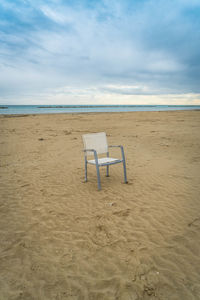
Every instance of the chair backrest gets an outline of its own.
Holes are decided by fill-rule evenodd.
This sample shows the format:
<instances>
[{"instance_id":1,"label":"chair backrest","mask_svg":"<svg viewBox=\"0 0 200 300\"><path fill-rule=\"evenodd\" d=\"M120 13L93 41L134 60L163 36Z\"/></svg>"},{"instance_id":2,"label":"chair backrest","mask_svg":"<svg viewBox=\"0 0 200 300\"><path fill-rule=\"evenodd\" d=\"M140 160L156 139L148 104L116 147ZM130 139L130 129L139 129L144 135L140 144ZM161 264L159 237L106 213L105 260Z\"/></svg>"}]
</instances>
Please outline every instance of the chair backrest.
<instances>
[{"instance_id":1,"label":"chair backrest","mask_svg":"<svg viewBox=\"0 0 200 300\"><path fill-rule=\"evenodd\" d=\"M105 132L102 132L98 133L86 134L82 136L84 145L84 149L92 149L96 150L97 154L107 153L108 151L108 147L106 134ZM92 152L87 152L88 155L92 155L94 153Z\"/></svg>"}]
</instances>

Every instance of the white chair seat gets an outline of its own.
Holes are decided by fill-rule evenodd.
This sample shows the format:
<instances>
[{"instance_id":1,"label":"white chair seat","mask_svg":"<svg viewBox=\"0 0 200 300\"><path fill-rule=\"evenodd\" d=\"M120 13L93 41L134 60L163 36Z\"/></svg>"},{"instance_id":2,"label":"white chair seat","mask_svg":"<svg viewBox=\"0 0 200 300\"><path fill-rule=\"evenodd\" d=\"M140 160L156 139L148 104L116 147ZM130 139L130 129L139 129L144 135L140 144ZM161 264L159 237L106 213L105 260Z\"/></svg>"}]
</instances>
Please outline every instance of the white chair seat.
<instances>
[{"instance_id":1,"label":"white chair seat","mask_svg":"<svg viewBox=\"0 0 200 300\"><path fill-rule=\"evenodd\" d=\"M121 160L109 157L104 157L106 158L98 158L98 165L100 166L110 164L114 164L119 162L119 163L123 161ZM88 160L88 163L91 164L95 165L96 164L95 160Z\"/></svg>"}]
</instances>

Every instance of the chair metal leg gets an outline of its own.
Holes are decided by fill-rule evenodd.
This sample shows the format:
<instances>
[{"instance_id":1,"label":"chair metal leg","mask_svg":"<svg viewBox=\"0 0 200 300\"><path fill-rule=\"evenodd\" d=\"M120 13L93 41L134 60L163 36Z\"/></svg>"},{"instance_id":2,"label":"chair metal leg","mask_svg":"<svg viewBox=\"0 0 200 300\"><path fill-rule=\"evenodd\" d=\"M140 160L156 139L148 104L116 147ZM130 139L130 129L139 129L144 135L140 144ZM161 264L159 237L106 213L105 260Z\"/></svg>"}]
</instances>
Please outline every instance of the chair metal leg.
<instances>
[{"instance_id":1,"label":"chair metal leg","mask_svg":"<svg viewBox=\"0 0 200 300\"><path fill-rule=\"evenodd\" d=\"M109 165L107 165L107 167L105 168L107 168L106 172L106 176L109 177ZM107 152L107 157L109 157L109 152Z\"/></svg>"},{"instance_id":2,"label":"chair metal leg","mask_svg":"<svg viewBox=\"0 0 200 300\"><path fill-rule=\"evenodd\" d=\"M123 164L124 174L124 183L128 183L127 179L126 166L125 160L123 160Z\"/></svg>"},{"instance_id":3,"label":"chair metal leg","mask_svg":"<svg viewBox=\"0 0 200 300\"><path fill-rule=\"evenodd\" d=\"M99 166L100 165L96 164L97 177L98 183L98 189L101 190L101 186L100 177Z\"/></svg>"},{"instance_id":4,"label":"chair metal leg","mask_svg":"<svg viewBox=\"0 0 200 300\"><path fill-rule=\"evenodd\" d=\"M85 182L87 182L87 159L85 157Z\"/></svg>"},{"instance_id":5,"label":"chair metal leg","mask_svg":"<svg viewBox=\"0 0 200 300\"><path fill-rule=\"evenodd\" d=\"M106 176L109 177L109 166L107 164L106 171Z\"/></svg>"},{"instance_id":6,"label":"chair metal leg","mask_svg":"<svg viewBox=\"0 0 200 300\"><path fill-rule=\"evenodd\" d=\"M101 190L100 174L99 170L98 159L97 153L94 149L94 155L96 166L97 175L98 185L98 189Z\"/></svg>"},{"instance_id":7,"label":"chair metal leg","mask_svg":"<svg viewBox=\"0 0 200 300\"><path fill-rule=\"evenodd\" d=\"M127 178L126 169L126 165L124 151L123 146L121 146L122 159L123 163L124 175L124 183L128 183Z\"/></svg>"}]
</instances>

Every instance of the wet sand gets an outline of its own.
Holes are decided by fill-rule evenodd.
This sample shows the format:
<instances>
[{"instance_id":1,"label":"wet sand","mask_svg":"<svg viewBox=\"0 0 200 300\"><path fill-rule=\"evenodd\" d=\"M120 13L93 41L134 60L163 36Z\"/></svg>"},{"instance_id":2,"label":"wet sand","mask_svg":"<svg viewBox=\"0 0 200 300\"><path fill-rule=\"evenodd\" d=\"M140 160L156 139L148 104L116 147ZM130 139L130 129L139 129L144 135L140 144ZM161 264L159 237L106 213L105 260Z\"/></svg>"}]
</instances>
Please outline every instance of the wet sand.
<instances>
[{"instance_id":1,"label":"wet sand","mask_svg":"<svg viewBox=\"0 0 200 300\"><path fill-rule=\"evenodd\" d=\"M0 116L0 278L0 300L29 299L40 300L67 299L144 300L148 299L173 300L200 300L200 111L173 111L167 112L96 113L86 114L63 114L8 116ZM122 164L110 166L110 177L106 177L106 168L100 168L102 189L98 192L95 166L89 166L88 182L84 183L84 159L82 151L82 133L106 131L109 144L114 145L123 144L125 151L127 166L128 184L123 184L123 173ZM121 155L118 149L113 149L112 156Z\"/></svg>"}]
</instances>

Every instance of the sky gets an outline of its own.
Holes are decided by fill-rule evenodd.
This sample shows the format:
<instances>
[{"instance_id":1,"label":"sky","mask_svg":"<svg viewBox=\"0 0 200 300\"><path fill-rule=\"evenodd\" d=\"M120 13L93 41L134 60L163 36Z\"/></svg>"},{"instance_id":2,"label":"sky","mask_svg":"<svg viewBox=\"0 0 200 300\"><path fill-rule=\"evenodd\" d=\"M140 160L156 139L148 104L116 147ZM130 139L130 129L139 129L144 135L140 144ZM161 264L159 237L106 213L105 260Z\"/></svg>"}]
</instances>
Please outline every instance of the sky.
<instances>
[{"instance_id":1,"label":"sky","mask_svg":"<svg viewBox=\"0 0 200 300\"><path fill-rule=\"evenodd\" d=\"M95 104L118 104L151 105L155 104L184 105L200 105L200 0L52 0L0 0L0 104Z\"/></svg>"}]
</instances>

